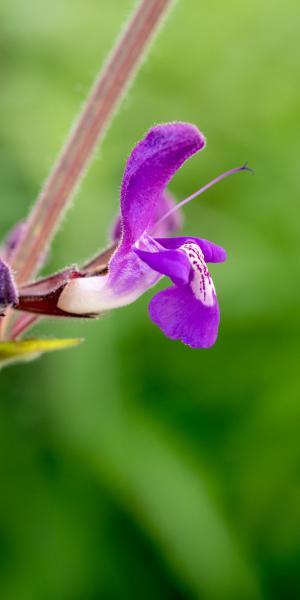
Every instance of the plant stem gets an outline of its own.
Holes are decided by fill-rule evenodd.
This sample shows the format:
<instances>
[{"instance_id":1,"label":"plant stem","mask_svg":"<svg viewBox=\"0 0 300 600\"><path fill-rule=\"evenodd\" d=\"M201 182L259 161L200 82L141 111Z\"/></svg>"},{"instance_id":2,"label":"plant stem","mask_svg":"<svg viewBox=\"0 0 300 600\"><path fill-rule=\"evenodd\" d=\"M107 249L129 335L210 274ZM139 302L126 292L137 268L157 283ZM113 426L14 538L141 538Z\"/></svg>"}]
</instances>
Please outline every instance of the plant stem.
<instances>
[{"instance_id":1,"label":"plant stem","mask_svg":"<svg viewBox=\"0 0 300 600\"><path fill-rule=\"evenodd\" d=\"M123 94L137 70L146 48L171 4L173 0L141 0L129 21L125 29L95 82L80 115L39 196L28 219L26 233L16 250L11 262L18 283L25 283L35 276L41 265L41 261L58 227L62 217L92 157L98 142L102 139Z\"/></svg>"}]
</instances>

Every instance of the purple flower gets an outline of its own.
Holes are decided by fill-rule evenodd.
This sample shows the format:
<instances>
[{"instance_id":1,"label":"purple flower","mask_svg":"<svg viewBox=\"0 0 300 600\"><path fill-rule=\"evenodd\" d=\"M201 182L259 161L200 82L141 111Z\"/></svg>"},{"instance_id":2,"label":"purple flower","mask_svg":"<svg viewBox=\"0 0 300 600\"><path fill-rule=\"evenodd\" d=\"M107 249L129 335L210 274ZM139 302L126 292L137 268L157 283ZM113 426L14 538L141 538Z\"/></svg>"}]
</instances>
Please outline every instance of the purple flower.
<instances>
[{"instance_id":1,"label":"purple flower","mask_svg":"<svg viewBox=\"0 0 300 600\"><path fill-rule=\"evenodd\" d=\"M192 236L168 238L180 225L180 208L222 179L233 173L249 169L246 165L227 171L178 204L174 203L166 188L171 178L188 158L205 146L205 138L196 127L190 124L177 122L154 127L134 149L127 162L121 188L121 210L112 232L113 244L80 269L73 265L51 276L20 288L19 297L14 305L14 309L46 316L93 317L111 309L131 304L165 275L174 284L154 296L149 305L150 317L170 339L177 339L194 348L209 347L216 341L219 323L219 309L215 289L206 263L226 261L226 253L224 249L209 241Z\"/></svg>"},{"instance_id":2,"label":"purple flower","mask_svg":"<svg viewBox=\"0 0 300 600\"><path fill-rule=\"evenodd\" d=\"M66 284L57 301L57 306L60 311L78 316L96 314L131 303L153 286L165 275L171 280L172 285L154 296L149 305L150 317L170 339L179 339L193 348L210 347L216 341L219 323L219 309L215 290L206 262L223 262L226 258L225 250L209 241L193 237L166 238L167 233L176 227L175 211L165 190L169 181L186 160L205 146L205 138L195 126L180 122L155 126L134 149L127 162L121 188L121 216L114 229L114 238L118 245L109 262L106 274L74 278Z\"/></svg>"}]
</instances>

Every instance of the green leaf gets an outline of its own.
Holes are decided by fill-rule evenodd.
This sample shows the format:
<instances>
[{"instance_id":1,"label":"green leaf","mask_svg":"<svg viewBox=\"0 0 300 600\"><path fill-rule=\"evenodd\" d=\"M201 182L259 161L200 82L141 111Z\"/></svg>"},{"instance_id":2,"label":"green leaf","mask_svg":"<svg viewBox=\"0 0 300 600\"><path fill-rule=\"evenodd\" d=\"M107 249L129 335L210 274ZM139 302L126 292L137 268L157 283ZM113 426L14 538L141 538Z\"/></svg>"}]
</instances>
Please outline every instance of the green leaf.
<instances>
[{"instance_id":1,"label":"green leaf","mask_svg":"<svg viewBox=\"0 0 300 600\"><path fill-rule=\"evenodd\" d=\"M30 339L15 341L0 342L0 368L18 362L24 362L36 359L42 354L46 352L50 352L67 348L79 345L82 341L82 339L76 338L72 338L68 339Z\"/></svg>"}]
</instances>

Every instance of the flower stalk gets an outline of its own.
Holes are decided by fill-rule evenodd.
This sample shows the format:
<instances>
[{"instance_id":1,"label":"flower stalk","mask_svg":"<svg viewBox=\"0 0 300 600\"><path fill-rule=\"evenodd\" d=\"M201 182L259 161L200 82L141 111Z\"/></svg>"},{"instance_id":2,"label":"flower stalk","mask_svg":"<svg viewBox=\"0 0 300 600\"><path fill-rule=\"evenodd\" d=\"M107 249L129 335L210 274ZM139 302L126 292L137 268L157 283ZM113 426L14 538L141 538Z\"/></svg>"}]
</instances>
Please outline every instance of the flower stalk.
<instances>
[{"instance_id":1,"label":"flower stalk","mask_svg":"<svg viewBox=\"0 0 300 600\"><path fill-rule=\"evenodd\" d=\"M78 185L91 160L97 145L103 137L124 93L134 76L149 44L173 0L141 0L129 21L124 31L96 80L76 123L44 186L28 219L25 233L15 250L10 263L18 284L26 283L36 275L41 265L42 260Z\"/></svg>"}]
</instances>

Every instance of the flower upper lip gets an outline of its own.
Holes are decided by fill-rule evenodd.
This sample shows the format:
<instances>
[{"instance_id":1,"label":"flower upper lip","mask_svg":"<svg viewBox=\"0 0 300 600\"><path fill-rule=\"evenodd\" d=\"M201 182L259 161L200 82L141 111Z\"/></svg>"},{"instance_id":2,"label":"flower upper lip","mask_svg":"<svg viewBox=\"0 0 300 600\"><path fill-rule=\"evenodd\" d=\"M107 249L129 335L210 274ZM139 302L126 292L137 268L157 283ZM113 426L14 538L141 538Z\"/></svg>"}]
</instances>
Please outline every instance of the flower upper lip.
<instances>
[{"instance_id":1,"label":"flower upper lip","mask_svg":"<svg viewBox=\"0 0 300 600\"><path fill-rule=\"evenodd\" d=\"M126 247L134 243L144 232L149 230L153 224L153 220L157 206L163 195L170 180L186 160L205 146L205 137L194 125L177 122L159 125L151 129L145 137L137 145L132 152L127 162L121 188L121 212L123 236L120 244Z\"/></svg>"}]
</instances>

